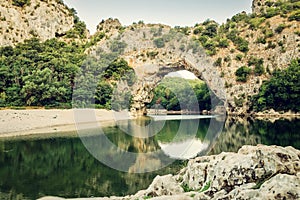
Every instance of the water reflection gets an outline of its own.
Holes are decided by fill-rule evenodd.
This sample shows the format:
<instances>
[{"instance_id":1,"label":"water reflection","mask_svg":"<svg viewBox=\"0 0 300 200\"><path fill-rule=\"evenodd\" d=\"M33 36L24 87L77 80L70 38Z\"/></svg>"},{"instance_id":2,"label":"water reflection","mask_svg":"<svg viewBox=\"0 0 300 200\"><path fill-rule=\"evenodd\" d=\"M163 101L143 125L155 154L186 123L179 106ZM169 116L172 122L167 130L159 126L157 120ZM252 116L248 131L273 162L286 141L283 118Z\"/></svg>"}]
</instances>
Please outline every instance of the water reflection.
<instances>
[{"instance_id":1,"label":"water reflection","mask_svg":"<svg viewBox=\"0 0 300 200\"><path fill-rule=\"evenodd\" d=\"M209 153L210 155L222 153L223 151L228 152L236 152L244 145L251 145L264 144L269 145L292 146L300 150L300 119L286 119L268 120L270 119L263 120L259 120L250 118L246 119L236 118L227 118L224 129L222 133L217 139L216 143Z\"/></svg>"},{"instance_id":2,"label":"water reflection","mask_svg":"<svg viewBox=\"0 0 300 200\"><path fill-rule=\"evenodd\" d=\"M0 199L34 199L48 195L60 196L69 198L76 197L107 196L115 195L122 196L135 193L136 191L147 188L154 177L159 174L177 173L182 166L183 162L178 161L167 167L155 172L142 174L124 173L110 168L104 165L93 157L86 149L79 138L66 138L7 140L0 141ZM215 154L225 151L236 151L242 146L247 144L252 145L261 144L286 146L290 145L300 149L300 120L278 120L274 122L260 120L246 119L238 119L228 118L223 131L219 136L213 135L206 136L206 133L209 129L211 119L201 119L198 125L196 136L194 136L189 132L191 127L195 126L192 120L184 120L183 124L185 128L181 130L181 134L176 134L180 128L180 121L175 120L167 121L164 126L158 134L150 138L136 138L123 132L116 126L105 128L106 137L112 142L124 150L132 152L151 152L162 148L164 153L173 157L173 148L166 149L164 145L168 144L172 147L177 144L183 144L186 142L195 141L199 142L200 149L194 150L204 154ZM148 169L162 164L155 157L151 157L141 154L136 159L125 165L131 173L139 169ZM201 147L200 143L205 144L213 138L215 138L215 142L207 147L205 146ZM140 125L147 124L147 121L139 121ZM90 138L96 137L95 136L86 136Z\"/></svg>"}]
</instances>

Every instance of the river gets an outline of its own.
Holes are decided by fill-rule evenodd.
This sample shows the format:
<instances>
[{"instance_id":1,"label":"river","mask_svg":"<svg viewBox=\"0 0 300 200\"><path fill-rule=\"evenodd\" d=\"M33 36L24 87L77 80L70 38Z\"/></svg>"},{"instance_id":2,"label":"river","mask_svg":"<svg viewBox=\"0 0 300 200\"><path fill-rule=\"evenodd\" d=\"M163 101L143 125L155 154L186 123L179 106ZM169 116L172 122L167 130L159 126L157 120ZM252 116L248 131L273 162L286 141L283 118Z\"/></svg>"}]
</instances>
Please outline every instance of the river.
<instances>
[{"instance_id":1,"label":"river","mask_svg":"<svg viewBox=\"0 0 300 200\"><path fill-rule=\"evenodd\" d=\"M102 141L104 137L108 138L111 142L126 151L136 153L145 153L159 150L167 157L180 159L154 172L140 173L133 173L121 172L106 166L91 155L83 143L82 138L76 136L50 137L32 137L5 139L0 140L0 199L34 199L48 195L66 197L65 198L122 195L133 194L139 190L147 188L155 176L178 172L186 163L185 159L197 155L217 154L223 151L229 151L236 152L241 146L261 144L271 145L290 146L300 149L300 119L291 120L285 119L273 121L228 118L225 123L222 132L212 137L207 137L207 133L210 128L211 118L192 119L191 117L179 120L173 116L162 123L159 119L151 122L148 118L126 121L114 126L102 128L105 134L97 135L97 130L90 130L83 138L95 141L96 137ZM122 163L129 171L134 172L137 167L142 170L149 171L148 157L139 157L134 160ZM135 138L138 133L153 122L155 127L159 127L156 134L148 138ZM149 160L154 167L158 162L153 157ZM130 129L134 136L125 132ZM185 149L186 145L191 148Z\"/></svg>"}]
</instances>

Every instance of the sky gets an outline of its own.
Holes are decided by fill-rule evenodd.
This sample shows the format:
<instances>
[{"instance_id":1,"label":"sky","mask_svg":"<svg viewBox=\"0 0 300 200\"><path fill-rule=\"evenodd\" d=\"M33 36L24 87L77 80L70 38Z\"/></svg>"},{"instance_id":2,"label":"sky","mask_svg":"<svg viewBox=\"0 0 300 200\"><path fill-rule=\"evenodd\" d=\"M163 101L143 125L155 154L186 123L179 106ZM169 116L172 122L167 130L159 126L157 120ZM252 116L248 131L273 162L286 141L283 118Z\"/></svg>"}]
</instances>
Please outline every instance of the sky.
<instances>
[{"instance_id":1,"label":"sky","mask_svg":"<svg viewBox=\"0 0 300 200\"><path fill-rule=\"evenodd\" d=\"M80 19L86 23L91 33L95 32L97 26L102 19L114 18L118 18L123 25L130 25L134 22L143 21L146 23L159 23L169 25L173 27L176 26L193 26L197 23L201 23L207 19L211 19L216 21L221 24L234 15L243 11L251 12L252 0L64 0L65 4L72 8L75 8Z\"/></svg>"}]
</instances>

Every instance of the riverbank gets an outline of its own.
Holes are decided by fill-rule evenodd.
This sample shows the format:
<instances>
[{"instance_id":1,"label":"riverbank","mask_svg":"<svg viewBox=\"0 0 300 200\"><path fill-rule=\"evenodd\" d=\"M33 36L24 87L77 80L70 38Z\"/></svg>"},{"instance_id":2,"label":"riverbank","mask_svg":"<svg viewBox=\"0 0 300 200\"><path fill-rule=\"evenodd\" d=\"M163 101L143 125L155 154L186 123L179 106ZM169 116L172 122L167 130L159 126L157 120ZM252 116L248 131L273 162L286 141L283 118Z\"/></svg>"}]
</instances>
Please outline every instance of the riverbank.
<instances>
[{"instance_id":1,"label":"riverbank","mask_svg":"<svg viewBox=\"0 0 300 200\"><path fill-rule=\"evenodd\" d=\"M115 112L102 109L68 109L70 110L54 109L49 110L43 109L36 109L32 110L0 110L0 138L13 137L41 134L51 134L67 132L75 132L79 128L91 129L96 128L100 126L105 126L114 124L115 120L118 119L127 118L126 113L115 113Z\"/></svg>"},{"instance_id":2,"label":"riverbank","mask_svg":"<svg viewBox=\"0 0 300 200\"><path fill-rule=\"evenodd\" d=\"M145 190L140 191L133 195L124 197L82 198L80 200L122 200L126 199L131 200L139 199L140 200L147 199L164 200L175 199L179 200L186 199L184 200L203 199L203 200L216 199L299 199L300 195L300 151L292 147L258 145L256 146L244 146L236 153L222 153L217 155L198 157L189 161L186 167L181 170L178 174L174 175L157 176L149 187ZM64 198L52 197L43 197L38 200L61 200Z\"/></svg>"},{"instance_id":3,"label":"riverbank","mask_svg":"<svg viewBox=\"0 0 300 200\"><path fill-rule=\"evenodd\" d=\"M115 125L115 121L125 119L132 118L132 116L128 116L128 112L121 113L108 110L100 109L44 109L41 108L37 109L32 109L18 110L8 109L0 110L0 138L4 138L23 137L40 135L41 137L52 136L72 135L77 136L77 128L84 129L92 129L97 128L100 126L108 126ZM270 121L275 121L283 118L292 120L300 117L298 113L271 113L258 113L252 117L256 119ZM227 117L235 117L230 115Z\"/></svg>"}]
</instances>

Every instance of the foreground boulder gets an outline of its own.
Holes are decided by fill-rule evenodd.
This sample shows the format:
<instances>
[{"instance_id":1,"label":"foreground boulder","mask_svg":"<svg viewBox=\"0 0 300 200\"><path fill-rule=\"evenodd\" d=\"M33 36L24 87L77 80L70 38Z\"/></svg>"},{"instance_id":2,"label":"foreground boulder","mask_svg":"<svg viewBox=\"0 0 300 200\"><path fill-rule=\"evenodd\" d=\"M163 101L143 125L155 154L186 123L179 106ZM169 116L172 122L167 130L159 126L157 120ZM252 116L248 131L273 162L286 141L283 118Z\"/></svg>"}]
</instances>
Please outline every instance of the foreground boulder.
<instances>
[{"instance_id":1,"label":"foreground boulder","mask_svg":"<svg viewBox=\"0 0 300 200\"><path fill-rule=\"evenodd\" d=\"M155 200L176 199L180 200L189 199L250 199L300 199L300 151L292 147L284 147L259 145L257 146L244 146L236 153L222 153L218 155L200 157L190 160L187 166L178 174L174 176L170 175L156 177L148 189L140 191L134 195L125 197L93 198L95 200L113 199L117 200L136 199L146 199L150 198ZM55 200L55 197L46 197L41 200Z\"/></svg>"}]
</instances>

